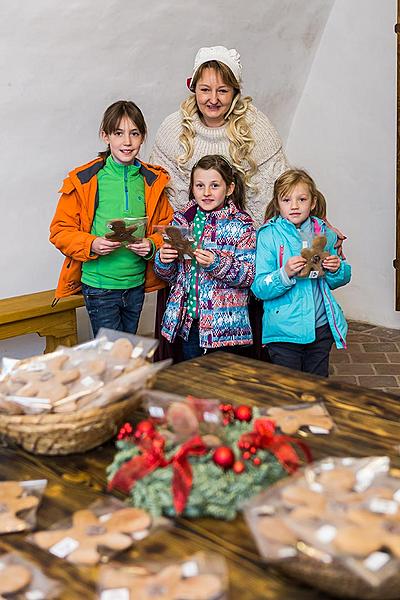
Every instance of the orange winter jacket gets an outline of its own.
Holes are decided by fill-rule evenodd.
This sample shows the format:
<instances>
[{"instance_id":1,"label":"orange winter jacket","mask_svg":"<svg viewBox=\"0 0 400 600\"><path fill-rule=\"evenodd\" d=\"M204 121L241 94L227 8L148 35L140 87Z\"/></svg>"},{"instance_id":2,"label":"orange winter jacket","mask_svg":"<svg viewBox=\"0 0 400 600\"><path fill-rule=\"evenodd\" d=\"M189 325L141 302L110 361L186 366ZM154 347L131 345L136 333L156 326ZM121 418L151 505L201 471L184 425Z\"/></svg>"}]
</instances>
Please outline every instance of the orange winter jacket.
<instances>
[{"instance_id":1,"label":"orange winter jacket","mask_svg":"<svg viewBox=\"0 0 400 600\"><path fill-rule=\"evenodd\" d=\"M71 171L60 189L61 195L56 211L50 226L50 241L66 256L61 271L55 297L60 298L77 293L81 288L81 268L82 262L98 259L98 255L91 254L91 245L96 236L90 234L91 228L98 202L98 195L97 174L104 164L103 158L98 158ZM162 237L160 233L153 234L154 225L166 225L171 222L173 215L173 210L169 203L165 190L167 184L170 178L167 172L161 167L148 164L141 162L140 172L144 178L147 225L146 237L154 241L157 250L163 243ZM167 285L155 275L152 265L153 260L149 260L146 267L145 282L145 292L151 292L162 288Z\"/></svg>"}]
</instances>

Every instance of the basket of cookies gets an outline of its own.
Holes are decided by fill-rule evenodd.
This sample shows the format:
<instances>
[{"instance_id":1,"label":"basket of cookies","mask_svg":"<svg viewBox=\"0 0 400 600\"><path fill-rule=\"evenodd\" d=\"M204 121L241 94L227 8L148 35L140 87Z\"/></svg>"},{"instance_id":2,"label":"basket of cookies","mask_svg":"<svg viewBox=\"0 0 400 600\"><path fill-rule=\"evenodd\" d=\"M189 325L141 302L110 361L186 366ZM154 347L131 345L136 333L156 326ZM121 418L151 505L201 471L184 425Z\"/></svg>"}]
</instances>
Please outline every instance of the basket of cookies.
<instances>
[{"instance_id":1,"label":"basket of cookies","mask_svg":"<svg viewBox=\"0 0 400 600\"><path fill-rule=\"evenodd\" d=\"M150 387L156 373L170 364L170 360L152 364L148 359L157 347L157 341L110 330L100 330L99 335L95 340L70 348L60 347L55 352L19 361L4 359L0 373L0 436L7 442L12 442L22 446L28 451L39 454L67 454L86 451L99 445L113 436L124 421L129 417L140 402L142 388Z\"/></svg>"},{"instance_id":2,"label":"basket of cookies","mask_svg":"<svg viewBox=\"0 0 400 600\"><path fill-rule=\"evenodd\" d=\"M266 561L277 566L286 573L333 596L361 600L391 600L399 598L400 582L400 479L391 475L388 457L374 457L358 459L349 458L328 458L306 468L300 473L272 487L251 499L245 508L245 515L260 552Z\"/></svg>"}]
</instances>

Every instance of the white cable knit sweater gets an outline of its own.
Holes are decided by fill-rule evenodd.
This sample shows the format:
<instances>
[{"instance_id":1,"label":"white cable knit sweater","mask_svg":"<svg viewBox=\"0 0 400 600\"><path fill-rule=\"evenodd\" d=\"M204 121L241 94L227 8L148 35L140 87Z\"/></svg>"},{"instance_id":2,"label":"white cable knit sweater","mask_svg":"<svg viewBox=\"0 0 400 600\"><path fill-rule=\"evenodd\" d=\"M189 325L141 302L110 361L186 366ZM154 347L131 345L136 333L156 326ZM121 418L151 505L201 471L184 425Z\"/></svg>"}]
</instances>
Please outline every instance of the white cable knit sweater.
<instances>
[{"instance_id":1,"label":"white cable knit sweater","mask_svg":"<svg viewBox=\"0 0 400 600\"><path fill-rule=\"evenodd\" d=\"M182 117L179 110L167 117L161 125L157 133L155 143L151 153L150 162L164 167L169 173L171 177L171 183L170 202L175 210L181 210L187 203L191 168L202 157L209 154L220 154L230 160L229 149L229 140L225 132L225 125L217 128L211 128L204 125L197 114L193 118L194 128L196 132L193 157L184 165L183 171L178 169L176 159L183 151L178 141L182 130ZM274 180L289 167L282 149L282 143L275 129L267 117L251 105L246 114L246 118L250 125L255 142L253 153L258 169L252 180L257 189L256 193L247 192L247 211L253 219L256 227L260 226L264 220L265 208L272 197Z\"/></svg>"}]
</instances>

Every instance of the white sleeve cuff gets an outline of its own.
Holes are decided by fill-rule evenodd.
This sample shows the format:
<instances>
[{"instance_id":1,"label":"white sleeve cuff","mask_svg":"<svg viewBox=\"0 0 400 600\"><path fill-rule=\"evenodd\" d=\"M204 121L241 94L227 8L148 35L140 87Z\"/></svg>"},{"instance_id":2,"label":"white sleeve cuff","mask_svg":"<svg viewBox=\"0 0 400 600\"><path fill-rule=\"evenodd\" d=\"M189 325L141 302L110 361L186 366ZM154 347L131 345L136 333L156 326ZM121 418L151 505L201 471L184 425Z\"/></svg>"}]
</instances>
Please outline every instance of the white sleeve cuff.
<instances>
[{"instance_id":1,"label":"white sleeve cuff","mask_svg":"<svg viewBox=\"0 0 400 600\"><path fill-rule=\"evenodd\" d=\"M294 277L292 278L289 277L284 267L281 267L279 272L282 283L287 287L293 286L296 282L296 280Z\"/></svg>"}]
</instances>

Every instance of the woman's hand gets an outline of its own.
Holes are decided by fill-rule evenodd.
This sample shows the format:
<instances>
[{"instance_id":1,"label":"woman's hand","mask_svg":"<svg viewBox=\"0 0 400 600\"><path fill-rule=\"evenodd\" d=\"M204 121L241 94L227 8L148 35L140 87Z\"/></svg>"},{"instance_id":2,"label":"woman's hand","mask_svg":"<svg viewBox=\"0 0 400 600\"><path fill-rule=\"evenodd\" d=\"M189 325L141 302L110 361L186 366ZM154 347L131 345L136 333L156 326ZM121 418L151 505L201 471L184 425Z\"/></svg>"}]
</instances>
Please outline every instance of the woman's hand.
<instances>
[{"instance_id":1,"label":"woman's hand","mask_svg":"<svg viewBox=\"0 0 400 600\"><path fill-rule=\"evenodd\" d=\"M195 257L199 265L203 267L207 267L211 265L214 261L215 257L214 253L212 251L200 249L199 248L194 251L194 253Z\"/></svg>"},{"instance_id":2,"label":"woman's hand","mask_svg":"<svg viewBox=\"0 0 400 600\"><path fill-rule=\"evenodd\" d=\"M292 277L299 273L306 263L306 259L301 256L296 256L289 258L285 265L284 269L289 277Z\"/></svg>"},{"instance_id":3,"label":"woman's hand","mask_svg":"<svg viewBox=\"0 0 400 600\"><path fill-rule=\"evenodd\" d=\"M101 256L110 254L115 250L121 246L121 242L114 242L109 240L104 237L98 237L91 243L91 253L93 253Z\"/></svg>"},{"instance_id":4,"label":"woman's hand","mask_svg":"<svg viewBox=\"0 0 400 600\"><path fill-rule=\"evenodd\" d=\"M147 256L150 252L152 247L152 245L149 239L145 238L142 239L142 240L131 243L126 246L129 250L133 252L139 256L143 257Z\"/></svg>"},{"instance_id":5,"label":"woman's hand","mask_svg":"<svg viewBox=\"0 0 400 600\"><path fill-rule=\"evenodd\" d=\"M325 270L334 273L340 268L341 262L339 257L335 255L331 255L323 260L322 265Z\"/></svg>"},{"instance_id":6,"label":"woman's hand","mask_svg":"<svg viewBox=\"0 0 400 600\"><path fill-rule=\"evenodd\" d=\"M171 246L170 244L166 243L160 248L159 254L160 258L160 259L163 264L168 264L174 262L178 257L178 251Z\"/></svg>"}]
</instances>

